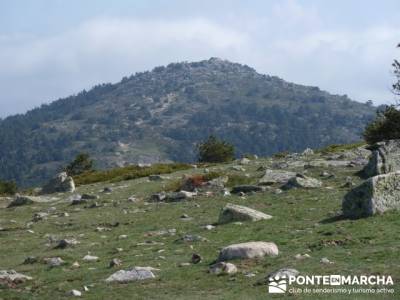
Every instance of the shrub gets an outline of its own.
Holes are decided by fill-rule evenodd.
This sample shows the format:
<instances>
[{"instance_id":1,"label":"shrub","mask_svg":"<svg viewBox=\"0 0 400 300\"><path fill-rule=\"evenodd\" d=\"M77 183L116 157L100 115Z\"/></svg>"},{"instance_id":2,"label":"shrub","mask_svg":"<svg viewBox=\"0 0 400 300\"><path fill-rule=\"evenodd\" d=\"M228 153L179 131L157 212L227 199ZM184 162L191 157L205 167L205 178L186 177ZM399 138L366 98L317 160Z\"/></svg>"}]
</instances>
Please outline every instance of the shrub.
<instances>
[{"instance_id":1,"label":"shrub","mask_svg":"<svg viewBox=\"0 0 400 300\"><path fill-rule=\"evenodd\" d=\"M363 134L365 141L369 144L373 144L380 141L392 139L400 139L400 111L393 106L388 106L385 110L377 113L376 119L366 126L365 130Z\"/></svg>"},{"instance_id":2,"label":"shrub","mask_svg":"<svg viewBox=\"0 0 400 300\"><path fill-rule=\"evenodd\" d=\"M215 163L228 162L234 160L234 149L233 145L229 144L229 143L219 139L211 134L208 139L201 143L197 145L198 155L198 162L208 162Z\"/></svg>"},{"instance_id":3,"label":"shrub","mask_svg":"<svg viewBox=\"0 0 400 300\"><path fill-rule=\"evenodd\" d=\"M81 174L85 172L88 172L93 171L93 160L91 160L89 155L86 153L79 153L71 163L66 166L65 170L69 176L73 176Z\"/></svg>"},{"instance_id":4,"label":"shrub","mask_svg":"<svg viewBox=\"0 0 400 300\"><path fill-rule=\"evenodd\" d=\"M17 191L17 186L15 182L11 181L0 181L0 195L14 195Z\"/></svg>"}]
</instances>

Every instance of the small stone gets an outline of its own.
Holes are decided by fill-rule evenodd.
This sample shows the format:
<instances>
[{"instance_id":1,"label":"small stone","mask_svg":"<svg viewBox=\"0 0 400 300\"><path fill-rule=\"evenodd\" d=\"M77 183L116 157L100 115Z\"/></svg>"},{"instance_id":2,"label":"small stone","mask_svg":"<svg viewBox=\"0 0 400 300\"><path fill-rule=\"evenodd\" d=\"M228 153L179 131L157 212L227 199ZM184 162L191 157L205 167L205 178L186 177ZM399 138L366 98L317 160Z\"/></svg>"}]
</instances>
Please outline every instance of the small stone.
<instances>
[{"instance_id":1,"label":"small stone","mask_svg":"<svg viewBox=\"0 0 400 300\"><path fill-rule=\"evenodd\" d=\"M114 190L112 188L108 187L104 187L103 191L101 192L106 193L110 193Z\"/></svg>"},{"instance_id":2,"label":"small stone","mask_svg":"<svg viewBox=\"0 0 400 300\"><path fill-rule=\"evenodd\" d=\"M122 260L118 259L119 258L115 258L111 260L109 264L110 269L111 268L114 267L118 267L122 265Z\"/></svg>"},{"instance_id":3,"label":"small stone","mask_svg":"<svg viewBox=\"0 0 400 300\"><path fill-rule=\"evenodd\" d=\"M308 254L302 254L304 255L300 254L296 254L295 257L295 259L300 260L307 259L305 258L309 258L312 257Z\"/></svg>"},{"instance_id":4,"label":"small stone","mask_svg":"<svg viewBox=\"0 0 400 300\"><path fill-rule=\"evenodd\" d=\"M34 256L28 256L24 261L23 263L26 264L33 264L37 262L39 260Z\"/></svg>"},{"instance_id":5,"label":"small stone","mask_svg":"<svg viewBox=\"0 0 400 300\"><path fill-rule=\"evenodd\" d=\"M99 257L90 255L88 254L89 255L85 255L82 260L88 262L94 262L99 260Z\"/></svg>"},{"instance_id":6,"label":"small stone","mask_svg":"<svg viewBox=\"0 0 400 300\"><path fill-rule=\"evenodd\" d=\"M323 264L333 264L333 262L331 262L328 258L324 257L322 258L321 258L320 262Z\"/></svg>"},{"instance_id":7,"label":"small stone","mask_svg":"<svg viewBox=\"0 0 400 300\"><path fill-rule=\"evenodd\" d=\"M191 258L191 262L192 264L196 264L200 262L201 262L202 258L199 254L195 253L193 253Z\"/></svg>"},{"instance_id":8,"label":"small stone","mask_svg":"<svg viewBox=\"0 0 400 300\"><path fill-rule=\"evenodd\" d=\"M137 202L139 200L134 196L132 196L128 198L128 202L132 202L133 203Z\"/></svg>"},{"instance_id":9,"label":"small stone","mask_svg":"<svg viewBox=\"0 0 400 300\"><path fill-rule=\"evenodd\" d=\"M120 239L125 239L129 236L125 235L121 235L117 238Z\"/></svg>"},{"instance_id":10,"label":"small stone","mask_svg":"<svg viewBox=\"0 0 400 300\"><path fill-rule=\"evenodd\" d=\"M68 292L68 295L77 297L81 297L82 295L82 293L80 291L76 290L72 290Z\"/></svg>"},{"instance_id":11,"label":"small stone","mask_svg":"<svg viewBox=\"0 0 400 300\"><path fill-rule=\"evenodd\" d=\"M44 261L51 267L55 267L60 266L66 263L64 262L66 261L63 260L59 257L54 257L52 258L45 258Z\"/></svg>"},{"instance_id":12,"label":"small stone","mask_svg":"<svg viewBox=\"0 0 400 300\"><path fill-rule=\"evenodd\" d=\"M79 242L74 239L64 239L60 240L58 244L55 248L60 249L65 249L65 248L77 245Z\"/></svg>"},{"instance_id":13,"label":"small stone","mask_svg":"<svg viewBox=\"0 0 400 300\"><path fill-rule=\"evenodd\" d=\"M211 230L215 229L215 226L211 225L205 225L203 228L207 230Z\"/></svg>"},{"instance_id":14,"label":"small stone","mask_svg":"<svg viewBox=\"0 0 400 300\"><path fill-rule=\"evenodd\" d=\"M33 216L32 220L33 222L37 222L41 220L43 220L47 218L49 214L45 212L37 212L39 213L35 213Z\"/></svg>"},{"instance_id":15,"label":"small stone","mask_svg":"<svg viewBox=\"0 0 400 300\"><path fill-rule=\"evenodd\" d=\"M230 263L222 262L220 262L215 264L210 267L209 272L213 274L233 274L237 273L237 268L234 264Z\"/></svg>"},{"instance_id":16,"label":"small stone","mask_svg":"<svg viewBox=\"0 0 400 300\"><path fill-rule=\"evenodd\" d=\"M179 267L181 267L191 266L191 264L186 262L185 262L181 263L180 262Z\"/></svg>"},{"instance_id":17,"label":"small stone","mask_svg":"<svg viewBox=\"0 0 400 300\"><path fill-rule=\"evenodd\" d=\"M80 265L76 260L72 265L73 268L79 268L80 266Z\"/></svg>"}]
</instances>

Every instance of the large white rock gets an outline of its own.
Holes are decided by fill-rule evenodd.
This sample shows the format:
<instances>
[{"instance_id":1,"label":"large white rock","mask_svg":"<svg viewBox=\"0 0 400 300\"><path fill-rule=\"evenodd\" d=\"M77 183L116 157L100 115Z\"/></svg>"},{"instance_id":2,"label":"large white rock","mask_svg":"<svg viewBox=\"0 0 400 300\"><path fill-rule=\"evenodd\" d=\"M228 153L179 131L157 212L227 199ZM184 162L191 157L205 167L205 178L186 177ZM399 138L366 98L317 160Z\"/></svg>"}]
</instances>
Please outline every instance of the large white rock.
<instances>
[{"instance_id":1,"label":"large white rock","mask_svg":"<svg viewBox=\"0 0 400 300\"><path fill-rule=\"evenodd\" d=\"M143 280L148 279L155 278L155 276L149 268L139 267L134 267L133 269L129 270L120 270L114 273L105 280L105 281L109 283L114 282L124 283L134 281Z\"/></svg>"},{"instance_id":2,"label":"large white rock","mask_svg":"<svg viewBox=\"0 0 400 300\"><path fill-rule=\"evenodd\" d=\"M397 171L400 171L400 139L395 140L390 140L382 142L377 143L371 147L373 152L367 165L364 169L364 173L369 177L377 175L384 174Z\"/></svg>"},{"instance_id":3,"label":"large white rock","mask_svg":"<svg viewBox=\"0 0 400 300\"><path fill-rule=\"evenodd\" d=\"M264 213L244 206L228 203L221 211L218 223L223 224L231 222L242 221L255 221L271 219L273 217Z\"/></svg>"},{"instance_id":4,"label":"large white rock","mask_svg":"<svg viewBox=\"0 0 400 300\"><path fill-rule=\"evenodd\" d=\"M400 171L371 177L360 185L356 187L346 194L342 203L342 209L344 217L354 218L367 217L376 214L382 213L388 210L396 210L400 209Z\"/></svg>"},{"instance_id":5,"label":"large white rock","mask_svg":"<svg viewBox=\"0 0 400 300\"><path fill-rule=\"evenodd\" d=\"M231 245L226 247L221 250L219 254L218 261L223 261L235 259L245 259L260 258L266 256L275 256L279 254L278 246L275 243L271 242L255 241L257 242L249 242Z\"/></svg>"},{"instance_id":6,"label":"large white rock","mask_svg":"<svg viewBox=\"0 0 400 300\"><path fill-rule=\"evenodd\" d=\"M294 178L293 176L284 187L285 189L298 188L318 188L322 186L322 185L321 181L317 180L317 179L305 176L301 174L297 174Z\"/></svg>"},{"instance_id":7,"label":"large white rock","mask_svg":"<svg viewBox=\"0 0 400 300\"><path fill-rule=\"evenodd\" d=\"M271 185L277 183L283 184L288 182L288 180L296 175L296 174L297 173L288 171L276 170L267 169L265 172L264 176L259 180L259 184L264 185Z\"/></svg>"}]
</instances>

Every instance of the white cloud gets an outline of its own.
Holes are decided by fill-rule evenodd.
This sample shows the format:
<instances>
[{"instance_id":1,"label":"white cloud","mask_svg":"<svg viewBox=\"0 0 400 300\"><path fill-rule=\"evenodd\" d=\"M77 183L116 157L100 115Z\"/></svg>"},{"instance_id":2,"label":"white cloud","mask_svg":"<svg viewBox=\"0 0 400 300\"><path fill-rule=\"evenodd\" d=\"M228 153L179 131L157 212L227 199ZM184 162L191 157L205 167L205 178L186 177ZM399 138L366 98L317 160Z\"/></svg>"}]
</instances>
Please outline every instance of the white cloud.
<instances>
[{"instance_id":1,"label":"white cloud","mask_svg":"<svg viewBox=\"0 0 400 300\"><path fill-rule=\"evenodd\" d=\"M53 36L0 36L0 87L3 95L0 101L2 108L0 115L24 111L41 103L74 93L102 82L114 82L137 71L145 71L156 66L184 60L195 61L216 56L247 64L261 72L280 76L287 80L320 87L334 93L345 94L362 101L373 99L379 102L393 100L389 90L393 78L390 73L391 62L398 54L395 46L399 41L400 29L392 24L376 24L363 28L328 28L318 10L312 7L305 7L292 0L278 2L269 12L255 16L234 15L224 20L213 20L206 18L151 19L113 18L96 18Z\"/></svg>"}]
</instances>

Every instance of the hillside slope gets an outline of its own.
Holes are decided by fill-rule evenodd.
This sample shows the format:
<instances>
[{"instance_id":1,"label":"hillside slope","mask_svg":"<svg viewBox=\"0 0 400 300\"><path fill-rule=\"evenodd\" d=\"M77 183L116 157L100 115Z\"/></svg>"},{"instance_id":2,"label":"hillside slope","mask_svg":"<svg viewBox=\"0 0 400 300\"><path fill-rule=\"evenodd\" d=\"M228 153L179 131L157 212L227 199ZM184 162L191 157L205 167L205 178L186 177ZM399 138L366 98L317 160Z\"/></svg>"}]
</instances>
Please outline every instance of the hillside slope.
<instances>
[{"instance_id":1,"label":"hillside slope","mask_svg":"<svg viewBox=\"0 0 400 300\"><path fill-rule=\"evenodd\" d=\"M358 185L362 180L355 175L363 166L349 166L350 160L365 161L364 152L350 151L305 156L293 155L282 158L252 160L243 166L237 163L208 166L209 173L202 167L162 175L163 180L151 181L147 177L111 183L107 182L79 186L75 193L63 193L38 197L42 200L26 206L4 208L10 201L0 197L0 235L2 242L0 249L0 269L13 270L32 277L32 280L19 284L8 284L0 279L0 294L3 299L72 299L66 294L73 289L81 291L83 299L197 299L284 299L291 295L293 299L398 299L400 272L398 254L400 247L398 235L400 228L399 210L368 218L353 220L341 218L341 205L343 197L352 188L349 182ZM229 190L241 183L257 184L266 171L278 167L273 171L301 173L321 181L321 186L314 188L299 188L282 191L279 184L265 186L265 190L244 195L227 195L221 186L208 186L200 189L195 197L177 202L152 202L150 195L167 190L186 175L218 174L229 179L225 186ZM290 288L342 288L346 293L317 293L313 295L289 291L280 297L269 295L265 276L282 268L295 268L303 276L339 274L343 276L390 275L394 281L394 286L370 285L291 285ZM208 272L220 249L229 245L251 241L274 242L279 249L279 256L251 259L228 260L237 266L237 274L219 276ZM217 224L221 210L227 203L242 205L272 216L272 218L255 222L246 221ZM158 268L154 272L155 278L126 284L106 283L105 279L119 270L129 270L135 266ZM395 289L395 294L353 292L350 297L348 291L379 288ZM72 199L76 199L78 194L98 195L98 198L71 205ZM55 248L60 239L76 239L77 244L63 249ZM58 257L65 261L63 265L50 267L48 259ZM200 254L202 261L191 264L192 253ZM121 265L109 267L109 263L113 258L122 261ZM99 259L87 262L83 259L89 253Z\"/></svg>"},{"instance_id":2,"label":"hillside slope","mask_svg":"<svg viewBox=\"0 0 400 300\"><path fill-rule=\"evenodd\" d=\"M44 105L25 114L9 117L0 122L0 178L16 180L19 184L28 185L40 183L54 174L58 169L79 152L88 152L94 157L99 168L125 165L130 163L174 160L189 161L195 159L194 145L212 132L236 145L237 154L250 153L266 155L285 150L298 151L308 147L314 148L334 143L345 143L359 140L362 129L373 116L374 108L351 100L345 96L332 95L317 88L292 84L278 78L260 74L250 67L215 58L204 61L189 63L176 63L156 68L150 72L138 73L115 84L103 84L73 96Z\"/></svg>"}]
</instances>

